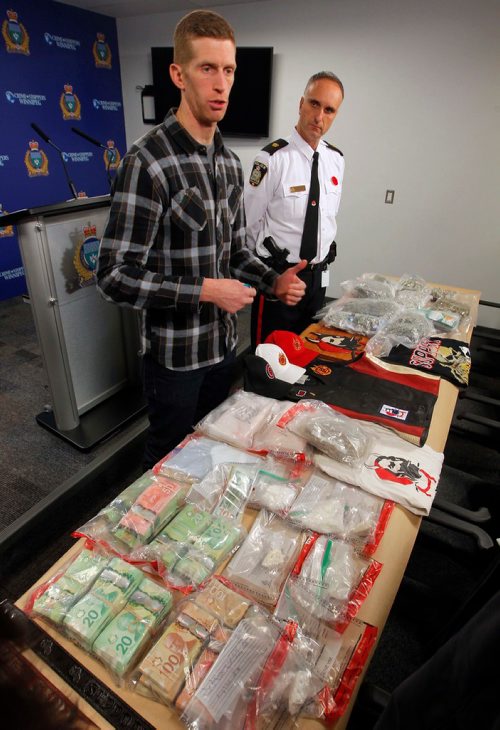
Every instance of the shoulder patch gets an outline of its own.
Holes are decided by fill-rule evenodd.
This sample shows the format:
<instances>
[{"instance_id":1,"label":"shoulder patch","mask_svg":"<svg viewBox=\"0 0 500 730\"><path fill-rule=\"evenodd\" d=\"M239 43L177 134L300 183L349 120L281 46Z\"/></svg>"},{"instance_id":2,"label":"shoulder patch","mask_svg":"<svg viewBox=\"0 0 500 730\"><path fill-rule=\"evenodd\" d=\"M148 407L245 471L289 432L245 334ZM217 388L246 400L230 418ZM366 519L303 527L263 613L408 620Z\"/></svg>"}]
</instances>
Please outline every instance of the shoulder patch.
<instances>
[{"instance_id":1,"label":"shoulder patch","mask_svg":"<svg viewBox=\"0 0 500 730\"><path fill-rule=\"evenodd\" d=\"M270 143L261 149L271 155L275 153L275 152L289 144L285 139L280 138L280 139L274 141Z\"/></svg>"},{"instance_id":2,"label":"shoulder patch","mask_svg":"<svg viewBox=\"0 0 500 730\"><path fill-rule=\"evenodd\" d=\"M263 163L256 160L253 165L249 180L250 185L257 187L261 182L265 176L268 170L267 166Z\"/></svg>"},{"instance_id":3,"label":"shoulder patch","mask_svg":"<svg viewBox=\"0 0 500 730\"><path fill-rule=\"evenodd\" d=\"M325 140L324 141L327 147L333 151L335 151L341 155L342 157L343 155L343 154L341 150L336 147Z\"/></svg>"}]
</instances>

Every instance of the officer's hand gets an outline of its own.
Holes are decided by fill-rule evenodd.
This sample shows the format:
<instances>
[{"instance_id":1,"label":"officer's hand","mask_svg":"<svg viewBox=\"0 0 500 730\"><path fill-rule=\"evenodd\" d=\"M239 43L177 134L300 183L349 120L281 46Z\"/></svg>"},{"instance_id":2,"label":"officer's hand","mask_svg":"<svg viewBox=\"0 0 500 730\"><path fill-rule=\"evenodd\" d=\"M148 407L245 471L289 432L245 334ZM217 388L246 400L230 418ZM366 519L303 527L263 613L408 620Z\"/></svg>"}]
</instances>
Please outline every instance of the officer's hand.
<instances>
[{"instance_id":1,"label":"officer's hand","mask_svg":"<svg viewBox=\"0 0 500 730\"><path fill-rule=\"evenodd\" d=\"M276 279L274 287L274 295L284 303L290 306L294 306L301 300L305 293L306 289L306 284L296 275L307 266L307 260L304 259L288 269Z\"/></svg>"},{"instance_id":2,"label":"officer's hand","mask_svg":"<svg viewBox=\"0 0 500 730\"><path fill-rule=\"evenodd\" d=\"M252 302L256 294L256 289L245 285L235 279L211 279L205 278L202 287L200 299L201 302L211 302L221 309L232 314L237 312Z\"/></svg>"}]
</instances>

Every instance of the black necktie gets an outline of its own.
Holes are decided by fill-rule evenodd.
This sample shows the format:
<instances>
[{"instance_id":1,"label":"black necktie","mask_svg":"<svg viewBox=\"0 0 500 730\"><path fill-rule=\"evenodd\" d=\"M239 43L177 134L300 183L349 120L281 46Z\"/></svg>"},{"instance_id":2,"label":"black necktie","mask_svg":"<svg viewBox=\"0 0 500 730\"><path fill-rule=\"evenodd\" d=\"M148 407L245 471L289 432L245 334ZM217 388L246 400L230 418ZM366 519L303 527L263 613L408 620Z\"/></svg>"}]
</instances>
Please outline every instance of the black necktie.
<instances>
[{"instance_id":1,"label":"black necktie","mask_svg":"<svg viewBox=\"0 0 500 730\"><path fill-rule=\"evenodd\" d=\"M319 200L320 192L318 174L318 158L319 154L316 150L313 154L313 160L311 172L310 188L301 242L300 253L300 258L310 261L316 256L317 250L318 228L318 220Z\"/></svg>"}]
</instances>

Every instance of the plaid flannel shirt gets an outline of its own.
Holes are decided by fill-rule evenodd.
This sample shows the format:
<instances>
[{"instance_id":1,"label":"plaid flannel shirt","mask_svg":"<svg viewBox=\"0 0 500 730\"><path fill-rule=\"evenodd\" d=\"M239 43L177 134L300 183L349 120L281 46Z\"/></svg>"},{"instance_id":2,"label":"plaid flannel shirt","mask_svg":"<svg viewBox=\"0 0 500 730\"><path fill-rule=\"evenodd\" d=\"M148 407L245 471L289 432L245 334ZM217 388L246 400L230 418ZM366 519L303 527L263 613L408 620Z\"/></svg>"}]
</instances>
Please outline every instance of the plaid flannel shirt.
<instances>
[{"instance_id":1,"label":"plaid flannel shirt","mask_svg":"<svg viewBox=\"0 0 500 730\"><path fill-rule=\"evenodd\" d=\"M219 131L215 133L215 177L209 165L205 147L194 140L176 120L175 110L171 110L163 122L137 141L125 155L116 178L109 218L101 241L97 270L98 287L105 298L118 304L143 310L143 350L166 368L186 371L220 362L237 344L236 317L209 303L199 302L204 278L237 278L271 294L277 274L262 263L245 245L245 218L242 198L243 174L239 158L225 146Z\"/></svg>"}]
</instances>

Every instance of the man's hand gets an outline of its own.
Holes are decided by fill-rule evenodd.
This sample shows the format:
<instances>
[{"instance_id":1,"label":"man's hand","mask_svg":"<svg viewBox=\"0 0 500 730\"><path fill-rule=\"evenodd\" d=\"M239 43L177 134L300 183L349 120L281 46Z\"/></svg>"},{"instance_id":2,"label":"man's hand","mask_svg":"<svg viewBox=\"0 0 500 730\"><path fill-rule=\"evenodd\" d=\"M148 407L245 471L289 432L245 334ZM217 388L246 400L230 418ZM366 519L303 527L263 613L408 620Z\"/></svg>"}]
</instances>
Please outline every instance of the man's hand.
<instances>
[{"instance_id":1,"label":"man's hand","mask_svg":"<svg viewBox=\"0 0 500 730\"><path fill-rule=\"evenodd\" d=\"M304 259L288 269L276 279L273 294L285 304L290 306L294 306L301 300L305 293L306 289L306 284L296 275L307 266L307 260Z\"/></svg>"},{"instance_id":2,"label":"man's hand","mask_svg":"<svg viewBox=\"0 0 500 730\"><path fill-rule=\"evenodd\" d=\"M205 278L202 286L200 300L202 302L211 302L221 309L232 314L236 313L247 305L252 303L256 293L255 289L246 285L235 279L213 279Z\"/></svg>"}]
</instances>

